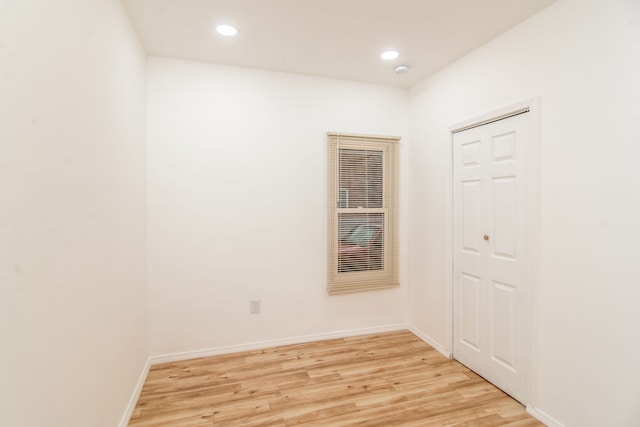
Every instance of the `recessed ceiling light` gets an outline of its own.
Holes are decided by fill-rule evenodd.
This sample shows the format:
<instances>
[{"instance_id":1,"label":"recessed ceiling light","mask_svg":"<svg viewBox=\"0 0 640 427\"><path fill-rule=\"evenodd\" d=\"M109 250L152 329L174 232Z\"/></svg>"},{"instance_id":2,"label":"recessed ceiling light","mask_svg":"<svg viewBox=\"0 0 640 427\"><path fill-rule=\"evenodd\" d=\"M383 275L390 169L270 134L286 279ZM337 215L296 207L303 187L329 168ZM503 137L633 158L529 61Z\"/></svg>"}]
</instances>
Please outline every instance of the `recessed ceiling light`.
<instances>
[{"instance_id":1,"label":"recessed ceiling light","mask_svg":"<svg viewBox=\"0 0 640 427\"><path fill-rule=\"evenodd\" d=\"M238 32L236 28L230 25L222 24L224 25L220 25L216 26L216 31L220 34L224 36L235 36Z\"/></svg>"},{"instance_id":2,"label":"recessed ceiling light","mask_svg":"<svg viewBox=\"0 0 640 427\"><path fill-rule=\"evenodd\" d=\"M380 58L384 60L392 60L398 58L399 54L399 52L395 50L388 50L384 52L383 51L380 55Z\"/></svg>"},{"instance_id":3,"label":"recessed ceiling light","mask_svg":"<svg viewBox=\"0 0 640 427\"><path fill-rule=\"evenodd\" d=\"M408 73L409 69L409 66L405 65L399 65L395 67L394 70L397 74L403 74Z\"/></svg>"}]
</instances>

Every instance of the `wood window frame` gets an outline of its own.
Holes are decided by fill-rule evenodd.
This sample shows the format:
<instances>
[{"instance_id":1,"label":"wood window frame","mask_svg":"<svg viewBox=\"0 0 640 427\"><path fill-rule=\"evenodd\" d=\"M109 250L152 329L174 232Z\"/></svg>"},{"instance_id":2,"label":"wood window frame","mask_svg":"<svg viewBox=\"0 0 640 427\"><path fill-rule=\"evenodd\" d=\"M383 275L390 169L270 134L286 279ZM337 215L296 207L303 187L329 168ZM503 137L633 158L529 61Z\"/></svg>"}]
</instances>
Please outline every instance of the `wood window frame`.
<instances>
[{"instance_id":1,"label":"wood window frame","mask_svg":"<svg viewBox=\"0 0 640 427\"><path fill-rule=\"evenodd\" d=\"M399 137L338 133L329 132L327 136L328 150L328 170L327 273L327 290L330 295L396 287L399 286L398 228L398 198L399 194L398 181ZM373 270L340 272L338 264L339 238L339 227L338 218L340 214L368 214L380 214L384 215L383 238L383 268ZM383 185L382 208L347 207L339 206L339 193L345 189L339 188L339 153L341 149L373 151L381 151L383 158Z\"/></svg>"}]
</instances>

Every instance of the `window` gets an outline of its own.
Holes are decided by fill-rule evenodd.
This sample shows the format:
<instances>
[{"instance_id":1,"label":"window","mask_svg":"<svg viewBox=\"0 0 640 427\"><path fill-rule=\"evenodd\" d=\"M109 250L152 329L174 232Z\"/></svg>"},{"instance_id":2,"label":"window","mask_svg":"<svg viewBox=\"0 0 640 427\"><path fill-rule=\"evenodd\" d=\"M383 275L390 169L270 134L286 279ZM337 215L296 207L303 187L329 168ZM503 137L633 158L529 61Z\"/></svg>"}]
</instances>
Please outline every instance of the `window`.
<instances>
[{"instance_id":1,"label":"window","mask_svg":"<svg viewBox=\"0 0 640 427\"><path fill-rule=\"evenodd\" d=\"M334 294L398 286L397 204L397 167L399 138L328 133L328 263L328 293Z\"/></svg>"}]
</instances>

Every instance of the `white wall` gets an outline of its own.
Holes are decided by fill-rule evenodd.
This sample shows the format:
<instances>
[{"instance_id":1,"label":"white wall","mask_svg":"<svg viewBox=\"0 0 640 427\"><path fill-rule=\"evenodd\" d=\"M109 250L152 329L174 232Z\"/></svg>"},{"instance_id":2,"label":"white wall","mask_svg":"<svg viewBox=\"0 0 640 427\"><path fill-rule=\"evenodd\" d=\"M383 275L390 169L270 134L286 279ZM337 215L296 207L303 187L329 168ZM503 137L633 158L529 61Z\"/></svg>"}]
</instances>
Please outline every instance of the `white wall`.
<instances>
[{"instance_id":1,"label":"white wall","mask_svg":"<svg viewBox=\"0 0 640 427\"><path fill-rule=\"evenodd\" d=\"M150 351L152 356L361 328L377 327L405 322L406 286L396 289L328 297L325 289L326 181L326 131L333 131L406 136L408 117L408 93L402 90L312 77L157 58L148 59L149 283ZM256 316L249 313L250 298L261 298L263 311Z\"/></svg>"},{"instance_id":2,"label":"white wall","mask_svg":"<svg viewBox=\"0 0 640 427\"><path fill-rule=\"evenodd\" d=\"M0 0L0 426L115 426L119 422L146 361L145 192L145 57L119 0L14 0Z\"/></svg>"},{"instance_id":3,"label":"white wall","mask_svg":"<svg viewBox=\"0 0 640 427\"><path fill-rule=\"evenodd\" d=\"M447 125L535 96L541 96L540 271L535 318L535 392L530 402L558 422L574 427L640 425L640 338L640 282L640 221L640 170L637 166L640 150L640 3L634 0L599 1L562 0L412 89L412 140L410 156L410 273L411 323L442 345L448 345L445 316L447 265L446 260L447 186L442 184L450 179L450 140Z\"/></svg>"},{"instance_id":4,"label":"white wall","mask_svg":"<svg viewBox=\"0 0 640 427\"><path fill-rule=\"evenodd\" d=\"M145 57L117 0L0 1L0 379L0 425L114 426L122 414L147 357L147 304L144 274L149 273L149 352L152 356L292 337L397 324L407 320L439 345L448 346L446 310L447 246L446 237L450 144L447 125L536 95L541 98L541 243L535 342L534 408L568 426L627 426L640 424L640 370L634 362L640 358L640 301L639 193L640 115L640 11L637 1L563 0L412 89L410 106L406 91L325 79L153 58L148 65L148 151L145 159ZM329 297L324 289L326 166L325 131L402 135L402 287L398 289ZM262 314L250 316L248 299L262 298ZM145 225L145 182L148 161L148 221Z\"/></svg>"}]
</instances>

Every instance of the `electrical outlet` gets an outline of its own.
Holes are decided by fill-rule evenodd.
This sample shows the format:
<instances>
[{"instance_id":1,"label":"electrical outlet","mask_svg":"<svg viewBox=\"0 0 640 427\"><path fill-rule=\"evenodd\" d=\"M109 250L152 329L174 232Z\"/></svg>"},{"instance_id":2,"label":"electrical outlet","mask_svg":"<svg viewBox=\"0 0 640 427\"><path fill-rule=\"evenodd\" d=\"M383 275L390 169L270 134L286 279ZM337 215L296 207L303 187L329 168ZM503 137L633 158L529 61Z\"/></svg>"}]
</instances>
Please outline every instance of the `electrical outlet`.
<instances>
[{"instance_id":1,"label":"electrical outlet","mask_svg":"<svg viewBox=\"0 0 640 427\"><path fill-rule=\"evenodd\" d=\"M254 299L250 300L250 311L253 315L254 314L260 313L260 300L258 299Z\"/></svg>"}]
</instances>

